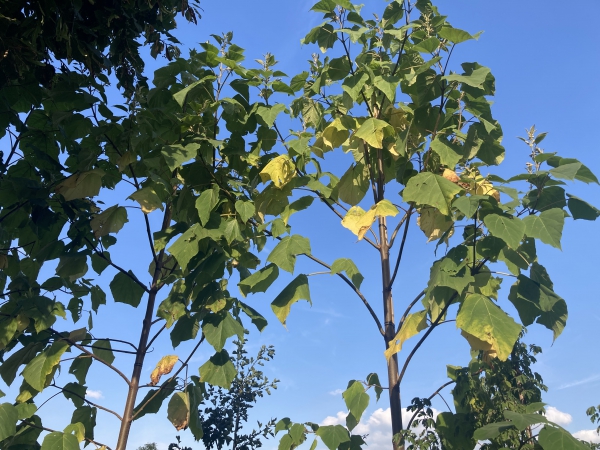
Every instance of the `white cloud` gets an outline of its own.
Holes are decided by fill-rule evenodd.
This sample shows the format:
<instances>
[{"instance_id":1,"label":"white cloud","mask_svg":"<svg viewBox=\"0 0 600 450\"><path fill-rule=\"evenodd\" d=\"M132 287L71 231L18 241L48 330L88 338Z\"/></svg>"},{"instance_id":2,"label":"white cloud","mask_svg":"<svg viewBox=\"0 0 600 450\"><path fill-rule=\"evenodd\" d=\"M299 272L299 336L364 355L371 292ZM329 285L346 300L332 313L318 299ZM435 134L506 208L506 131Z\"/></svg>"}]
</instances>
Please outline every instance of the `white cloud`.
<instances>
[{"instance_id":1,"label":"white cloud","mask_svg":"<svg viewBox=\"0 0 600 450\"><path fill-rule=\"evenodd\" d=\"M336 389L332 391L329 391L329 394L335 396L341 395L344 391L343 389Z\"/></svg>"},{"instance_id":2,"label":"white cloud","mask_svg":"<svg viewBox=\"0 0 600 450\"><path fill-rule=\"evenodd\" d=\"M563 412L552 406L546 407L546 416L548 420L560 425L569 425L572 421L572 417L570 414Z\"/></svg>"},{"instance_id":3,"label":"white cloud","mask_svg":"<svg viewBox=\"0 0 600 450\"><path fill-rule=\"evenodd\" d=\"M365 440L368 445L368 450L389 450L392 438L391 423L390 408L385 409L379 408L372 413L367 419L363 418L353 431L353 434L364 435L368 435ZM328 416L322 421L321 425L345 425L347 413L340 411L334 416ZM407 411L403 407L402 412L403 423L406 425L412 416L413 413ZM433 409L434 417L438 414L437 410ZM418 433L419 428L415 429Z\"/></svg>"},{"instance_id":4,"label":"white cloud","mask_svg":"<svg viewBox=\"0 0 600 450\"><path fill-rule=\"evenodd\" d=\"M94 399L102 399L103 397L103 395L101 391L97 391L89 389L87 390L86 391L86 397L88 397Z\"/></svg>"},{"instance_id":5,"label":"white cloud","mask_svg":"<svg viewBox=\"0 0 600 450\"><path fill-rule=\"evenodd\" d=\"M600 443L600 436L595 429L591 430L582 430L575 433L573 433L573 436L577 438L588 442L599 443Z\"/></svg>"}]
</instances>

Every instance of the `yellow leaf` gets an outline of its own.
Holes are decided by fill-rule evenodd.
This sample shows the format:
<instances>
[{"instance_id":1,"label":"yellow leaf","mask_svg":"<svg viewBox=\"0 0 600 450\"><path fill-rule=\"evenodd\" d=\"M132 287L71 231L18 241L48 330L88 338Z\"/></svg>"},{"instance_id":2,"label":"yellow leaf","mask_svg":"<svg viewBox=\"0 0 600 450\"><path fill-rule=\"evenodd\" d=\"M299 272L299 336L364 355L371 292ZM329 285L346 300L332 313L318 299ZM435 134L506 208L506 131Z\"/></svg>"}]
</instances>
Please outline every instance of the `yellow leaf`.
<instances>
[{"instance_id":1,"label":"yellow leaf","mask_svg":"<svg viewBox=\"0 0 600 450\"><path fill-rule=\"evenodd\" d=\"M155 368L152 372L150 377L151 379L151 385L154 386L158 384L162 375L169 374L179 359L177 355L169 355L162 358L158 363Z\"/></svg>"},{"instance_id":2,"label":"yellow leaf","mask_svg":"<svg viewBox=\"0 0 600 450\"><path fill-rule=\"evenodd\" d=\"M417 219L417 223L428 239L427 243L433 240L438 239L448 230L453 227L453 223L452 219L444 215L435 208L421 208L419 211L419 216ZM445 242L447 243L449 238L453 235L454 230L451 230L445 238Z\"/></svg>"},{"instance_id":3,"label":"yellow leaf","mask_svg":"<svg viewBox=\"0 0 600 450\"><path fill-rule=\"evenodd\" d=\"M332 149L334 149L340 146L347 140L349 135L349 131L344 126L339 118L337 118L323 130L321 137L323 141L323 143Z\"/></svg>"},{"instance_id":4,"label":"yellow leaf","mask_svg":"<svg viewBox=\"0 0 600 450\"><path fill-rule=\"evenodd\" d=\"M388 216L395 217L399 212L397 208L388 200L383 199L375 205L375 215L379 217L384 217Z\"/></svg>"},{"instance_id":5,"label":"yellow leaf","mask_svg":"<svg viewBox=\"0 0 600 450\"><path fill-rule=\"evenodd\" d=\"M464 331L461 331L461 335L467 340L473 350L483 351L484 353L483 357L484 361L489 362L490 359L497 357L497 353L492 344L482 340Z\"/></svg>"},{"instance_id":6,"label":"yellow leaf","mask_svg":"<svg viewBox=\"0 0 600 450\"><path fill-rule=\"evenodd\" d=\"M444 169L444 171L442 175L443 177L452 182L457 183L459 180L459 178L456 173L452 170L448 169Z\"/></svg>"},{"instance_id":7,"label":"yellow leaf","mask_svg":"<svg viewBox=\"0 0 600 450\"><path fill-rule=\"evenodd\" d=\"M295 175L295 166L289 155L280 155L272 160L264 167L260 173L260 175L262 182L273 181L276 188L281 188L290 181Z\"/></svg>"},{"instance_id":8,"label":"yellow leaf","mask_svg":"<svg viewBox=\"0 0 600 450\"><path fill-rule=\"evenodd\" d=\"M476 187L475 192L476 195L488 195L494 197L499 203L500 199L500 195L498 191L494 189L492 183L484 179L482 182L476 183Z\"/></svg>"},{"instance_id":9,"label":"yellow leaf","mask_svg":"<svg viewBox=\"0 0 600 450\"><path fill-rule=\"evenodd\" d=\"M424 310L419 312L408 315L405 320L401 328L391 342L388 348L384 353L387 360L388 360L395 354L401 351L403 343L410 338L418 334L419 332L428 327L426 318L427 314L427 310Z\"/></svg>"},{"instance_id":10,"label":"yellow leaf","mask_svg":"<svg viewBox=\"0 0 600 450\"><path fill-rule=\"evenodd\" d=\"M359 240L362 240L375 221L377 217L394 216L398 214L398 210L392 203L387 200L383 200L374 205L366 212L358 206L350 208L341 223L345 227L357 235Z\"/></svg>"},{"instance_id":11,"label":"yellow leaf","mask_svg":"<svg viewBox=\"0 0 600 450\"><path fill-rule=\"evenodd\" d=\"M409 123L406 117L406 113L400 109L397 109L392 107L388 110L390 113L390 120L389 122L392 127L401 131L405 130Z\"/></svg>"},{"instance_id":12,"label":"yellow leaf","mask_svg":"<svg viewBox=\"0 0 600 450\"><path fill-rule=\"evenodd\" d=\"M146 186L130 195L128 198L138 202L143 212L147 214L157 209L164 210L162 201L156 192L154 188L150 186Z\"/></svg>"}]
</instances>

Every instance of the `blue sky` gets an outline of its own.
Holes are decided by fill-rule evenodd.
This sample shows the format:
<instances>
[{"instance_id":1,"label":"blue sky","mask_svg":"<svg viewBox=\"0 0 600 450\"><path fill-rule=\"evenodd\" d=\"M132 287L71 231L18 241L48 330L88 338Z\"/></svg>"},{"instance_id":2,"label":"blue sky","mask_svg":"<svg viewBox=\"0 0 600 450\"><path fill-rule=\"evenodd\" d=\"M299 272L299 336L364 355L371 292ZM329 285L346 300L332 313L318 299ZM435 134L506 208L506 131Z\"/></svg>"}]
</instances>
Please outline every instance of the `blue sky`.
<instances>
[{"instance_id":1,"label":"blue sky","mask_svg":"<svg viewBox=\"0 0 600 450\"><path fill-rule=\"evenodd\" d=\"M600 93L596 86L600 64L600 45L596 33L600 2L585 0L566 11L563 2L538 0L496 2L471 0L445 0L436 3L454 26L471 32L484 31L479 41L462 44L453 55L453 62L476 61L491 68L496 78L495 116L503 126L507 158L497 174L522 172L529 149L517 139L531 125L550 133L542 145L546 151L557 151L562 157L576 157L600 175L600 161L595 134ZM293 307L286 331L271 312L268 304L289 279L282 279L264 295L251 296L251 304L266 316L270 324L262 334L252 332L249 344L250 354L264 344L274 344L278 355L264 368L268 377L281 379L280 388L254 408L252 421L287 416L296 421L337 423L339 412L345 409L340 392L350 379L363 379L372 371L386 377L382 341L360 301L337 278L322 274L310 278L313 306L301 301ZM541 345L544 351L536 367L550 389L544 400L556 409L551 413L572 432L593 428L585 416L585 408L600 402L600 361L597 347L600 325L600 304L595 283L598 250L597 224L583 221L568 221L564 230L563 251L540 246L540 262L547 267L557 291L569 304L569 321L564 332L553 345L550 331L532 325L524 341ZM181 21L176 33L184 51L212 38L208 35L234 31L234 42L246 49L247 66L268 51L280 61L278 68L291 76L307 68L306 60L319 49L300 45L300 39L322 19L320 14L308 12L314 1L278 1L204 0L202 18L196 27ZM292 219L293 232L310 236L314 255L330 262L340 257L354 258L366 279L362 288L379 312L380 280L377 255L364 243L356 243L353 235L340 227L338 219L322 207L316 206L318 220L298 213ZM416 396L428 396L447 380L445 364L464 365L469 361L469 347L451 322L435 331L416 356L403 385L405 402ZM405 253L415 257L402 267L395 291L396 301L406 304L426 285L435 244L426 245L424 235L414 232ZM176 435L163 410L155 417L148 416L133 425L131 447L154 441L165 447ZM108 304L116 312L109 320L98 317L94 331L98 338L122 328L133 339L141 320L141 313L121 304ZM376 404L373 398L361 430L372 434L372 449L385 449L386 430L385 399ZM141 256L131 250L137 247L135 214L118 237L132 240L130 248L112 255L133 269L145 265L147 248L140 242ZM103 392L101 401L120 410L123 387L108 373L99 372L89 384L90 389ZM114 443L117 431L116 422L99 414L98 439ZM568 191L600 206L599 186L569 186ZM146 377L161 357L173 352L166 338L147 359ZM321 269L300 258L295 273L310 273ZM194 357L193 371L213 353L207 346ZM367 1L363 11L382 12L386 1ZM167 62L147 58L147 74ZM506 280L501 295L503 306L510 311L506 299L511 280ZM189 432L181 433L184 443L196 448ZM58 416L50 418L46 426L61 428ZM184 342L176 353L184 355L191 346ZM277 448L274 439L265 448ZM60 403L43 407L60 409ZM442 401L433 406L444 411ZM452 400L446 389L445 400Z\"/></svg>"}]
</instances>

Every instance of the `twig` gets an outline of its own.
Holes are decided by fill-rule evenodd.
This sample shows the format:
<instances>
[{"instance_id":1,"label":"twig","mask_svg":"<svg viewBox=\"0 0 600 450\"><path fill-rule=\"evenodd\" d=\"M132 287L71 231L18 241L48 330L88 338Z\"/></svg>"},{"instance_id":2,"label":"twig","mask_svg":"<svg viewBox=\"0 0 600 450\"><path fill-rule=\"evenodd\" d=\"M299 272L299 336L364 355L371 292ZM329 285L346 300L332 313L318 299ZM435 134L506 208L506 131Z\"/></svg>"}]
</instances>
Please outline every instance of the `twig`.
<instances>
[{"instance_id":1,"label":"twig","mask_svg":"<svg viewBox=\"0 0 600 450\"><path fill-rule=\"evenodd\" d=\"M162 332L163 331L166 329L166 325L164 323L163 325L159 330L151 339L148 343L146 347L146 352L151 346L151 345Z\"/></svg>"},{"instance_id":2,"label":"twig","mask_svg":"<svg viewBox=\"0 0 600 450\"><path fill-rule=\"evenodd\" d=\"M410 311L419 300L424 296L426 291L422 290L417 296L408 306L403 315L399 321L398 326L396 333L397 334L400 330Z\"/></svg>"},{"instance_id":3,"label":"twig","mask_svg":"<svg viewBox=\"0 0 600 450\"><path fill-rule=\"evenodd\" d=\"M438 388L435 392L428 397L428 400L431 400L437 395L446 387L456 382L454 381L449 381L444 384ZM412 423L416 417L417 415L423 408L421 407L415 411L408 423L406 429L410 429ZM448 407L450 409L448 405L443 398L444 402Z\"/></svg>"},{"instance_id":4,"label":"twig","mask_svg":"<svg viewBox=\"0 0 600 450\"><path fill-rule=\"evenodd\" d=\"M72 391L59 386L53 383L53 384L49 385L58 389L62 392L67 392L81 399L90 405L97 408L105 411L112 414L117 417L121 422L122 418L118 413L117 413L111 410L93 402L89 401L87 398L83 397L76 393Z\"/></svg>"},{"instance_id":5,"label":"twig","mask_svg":"<svg viewBox=\"0 0 600 450\"><path fill-rule=\"evenodd\" d=\"M391 290L397 275L399 267L401 261L406 240L411 216L413 215L411 213L412 204L407 213L407 218L401 243L399 251L393 274L388 287L386 289Z\"/></svg>"}]
</instances>

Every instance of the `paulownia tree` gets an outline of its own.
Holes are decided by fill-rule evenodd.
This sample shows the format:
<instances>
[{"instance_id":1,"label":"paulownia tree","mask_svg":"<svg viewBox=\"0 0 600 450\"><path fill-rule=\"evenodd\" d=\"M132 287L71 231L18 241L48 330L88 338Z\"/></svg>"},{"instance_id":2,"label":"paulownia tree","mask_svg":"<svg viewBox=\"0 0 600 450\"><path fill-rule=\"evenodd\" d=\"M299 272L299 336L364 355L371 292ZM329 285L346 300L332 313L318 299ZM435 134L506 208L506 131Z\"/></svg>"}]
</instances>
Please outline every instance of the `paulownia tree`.
<instances>
[{"instance_id":1,"label":"paulownia tree","mask_svg":"<svg viewBox=\"0 0 600 450\"><path fill-rule=\"evenodd\" d=\"M326 57L314 54L308 70L294 77L288 85L278 81L264 86L263 96L267 101L273 90L295 95L286 113L296 121L289 133L283 133L274 121L280 145L260 174L267 185L255 199L259 217L275 217L270 233L281 240L266 259L271 263L241 282L252 291L262 291L277 269L293 273L296 255L306 255L329 274L337 274L366 308L365 321L371 321L381 338L388 369L385 384L373 373L363 382L351 381L343 395L349 411L345 427L294 424L288 420L278 423L277 431L285 431L280 448L294 448L314 432L331 449L361 447L363 437L351 434L370 401L365 387L374 387L378 398L383 387L388 390L395 449L403 448L400 388L416 352L441 324L453 322L473 349L504 362L510 354L523 328L537 323L549 329L557 339L567 322L567 307L537 256L536 247L540 242L560 249L565 219L596 220L599 210L564 190L568 181L599 182L582 162L543 151L539 146L546 135L531 128L523 140L529 147L531 159L523 172L506 179L489 172L505 159L501 126L493 117L489 98L495 94L495 80L489 69L473 61L456 66L451 58L456 45L478 37L453 27L430 1L390 1L382 14L370 19L348 0L321 0L311 10L324 14L322 23L305 35L304 44L317 44ZM312 207L315 199L325 204L340 220L347 237L341 242L359 241L380 265L382 314L377 314L373 294L360 291L363 278L356 263L346 257L327 263L310 244L309 238L283 228L291 214ZM404 251L408 240L435 242L438 259L432 262L428 284L410 293L411 284L403 280L402 266L412 259ZM473 436L473 423L464 413L445 413L437 417L436 430L448 448L474 448L477 439L490 437L483 432ZM271 305L283 324L293 304L300 300L311 301L307 274L297 275ZM564 430L548 422L540 432L538 443L546 449L559 436L573 448L581 445ZM523 421L546 422L537 402ZM519 322L502 310L507 298L517 310ZM349 167L340 168L338 151L352 156ZM409 351L400 352L408 339L418 336ZM510 285L508 296L499 294L502 283ZM331 172L320 168L332 158Z\"/></svg>"}]
</instances>

